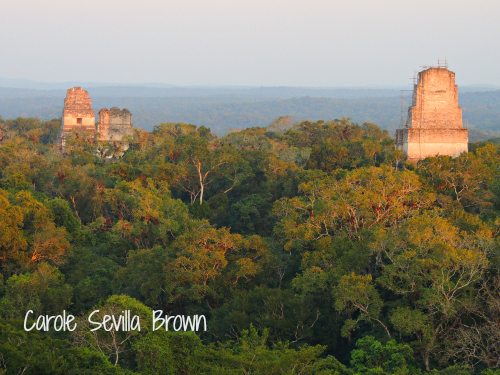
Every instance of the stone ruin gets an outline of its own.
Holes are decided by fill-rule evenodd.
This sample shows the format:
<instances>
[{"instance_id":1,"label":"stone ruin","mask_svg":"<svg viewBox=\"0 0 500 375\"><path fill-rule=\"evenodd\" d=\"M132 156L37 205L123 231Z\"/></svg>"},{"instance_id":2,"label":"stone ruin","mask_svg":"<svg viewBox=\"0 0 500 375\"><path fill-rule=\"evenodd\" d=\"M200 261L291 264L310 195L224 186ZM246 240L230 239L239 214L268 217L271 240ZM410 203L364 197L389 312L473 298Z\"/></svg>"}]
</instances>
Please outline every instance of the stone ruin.
<instances>
[{"instance_id":1,"label":"stone ruin","mask_svg":"<svg viewBox=\"0 0 500 375\"><path fill-rule=\"evenodd\" d=\"M468 130L462 127L462 109L458 103L458 89L455 83L455 73L442 66L426 68L418 74L418 80L414 87L412 103L408 111L408 119L405 128L396 130L396 147L404 152L410 162L416 162L427 157L446 155L455 157L468 150Z\"/></svg>"},{"instance_id":2,"label":"stone ruin","mask_svg":"<svg viewBox=\"0 0 500 375\"><path fill-rule=\"evenodd\" d=\"M112 107L111 109L104 108L99 111L99 120L97 126L97 138L99 141L120 142L133 135L132 116L128 109L120 109L116 107Z\"/></svg>"},{"instance_id":3,"label":"stone ruin","mask_svg":"<svg viewBox=\"0 0 500 375\"><path fill-rule=\"evenodd\" d=\"M64 102L64 106L62 118L62 137L69 133L77 131L82 131L91 133L95 133L95 113L93 109L91 100L87 91L80 87L74 87L67 90L67 94Z\"/></svg>"},{"instance_id":4,"label":"stone ruin","mask_svg":"<svg viewBox=\"0 0 500 375\"><path fill-rule=\"evenodd\" d=\"M122 150L128 149L128 142L133 134L132 115L128 109L121 109L114 107L110 109L104 108L99 111L99 120L97 125L95 119L95 113L93 109L91 100L87 91L80 87L74 87L67 90L67 94L64 103L61 138L63 147L65 136L71 133L78 133L83 132L94 140L101 142L108 142Z\"/></svg>"}]
</instances>

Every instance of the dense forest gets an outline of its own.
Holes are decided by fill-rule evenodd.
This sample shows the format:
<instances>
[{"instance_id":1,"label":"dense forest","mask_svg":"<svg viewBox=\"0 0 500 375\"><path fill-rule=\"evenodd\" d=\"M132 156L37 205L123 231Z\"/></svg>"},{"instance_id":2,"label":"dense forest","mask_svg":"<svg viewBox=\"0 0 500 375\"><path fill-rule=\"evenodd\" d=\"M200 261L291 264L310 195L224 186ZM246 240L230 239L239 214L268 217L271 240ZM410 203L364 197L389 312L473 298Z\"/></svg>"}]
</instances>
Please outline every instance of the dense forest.
<instances>
[{"instance_id":1,"label":"dense forest","mask_svg":"<svg viewBox=\"0 0 500 375\"><path fill-rule=\"evenodd\" d=\"M122 157L112 157L119 145L96 144L80 133L68 138L62 153L59 146L60 120L21 119L0 121L0 374L303 374L308 375L403 374L500 374L500 277L499 272L500 146L486 142L471 144L468 153L455 158L437 157L409 165L388 133L372 123L356 124L348 119L299 123L290 128L283 118L267 128L251 128L217 137L208 128L185 124L160 124L151 132L139 130ZM89 331L84 323L90 310L119 314L125 309L145 318L141 331ZM170 314L204 314L207 318L207 332L177 332L151 329L147 324L154 308ZM26 332L23 327L25 312L31 309L38 314L56 315L65 310L82 320L74 332Z\"/></svg>"}]
</instances>

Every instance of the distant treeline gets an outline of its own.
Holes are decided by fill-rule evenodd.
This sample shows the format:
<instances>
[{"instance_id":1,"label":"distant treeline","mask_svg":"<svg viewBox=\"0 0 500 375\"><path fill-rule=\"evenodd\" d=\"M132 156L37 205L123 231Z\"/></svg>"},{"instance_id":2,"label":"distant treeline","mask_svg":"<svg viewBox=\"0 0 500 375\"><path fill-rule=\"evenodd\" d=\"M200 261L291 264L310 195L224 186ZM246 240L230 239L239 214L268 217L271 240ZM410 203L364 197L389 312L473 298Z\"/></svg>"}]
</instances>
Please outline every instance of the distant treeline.
<instances>
[{"instance_id":1,"label":"distant treeline","mask_svg":"<svg viewBox=\"0 0 500 375\"><path fill-rule=\"evenodd\" d=\"M392 132L401 125L401 98L398 90L365 90L361 89L313 90L287 88L265 89L165 89L143 88L89 88L96 109L113 106L126 107L132 111L136 126L149 130L162 121L203 124L219 135L225 134L230 129L258 126L266 126L279 116L292 116L296 121L343 118L348 117L359 123L371 121ZM0 88L0 115L7 118L24 117L37 117L48 119L60 117L65 90L53 91L42 91ZM470 136L472 141L482 140L500 135L500 90L480 92L465 92L460 95L460 102L463 107L464 123L471 129ZM406 92L403 107L403 116L405 119L411 93Z\"/></svg>"}]
</instances>

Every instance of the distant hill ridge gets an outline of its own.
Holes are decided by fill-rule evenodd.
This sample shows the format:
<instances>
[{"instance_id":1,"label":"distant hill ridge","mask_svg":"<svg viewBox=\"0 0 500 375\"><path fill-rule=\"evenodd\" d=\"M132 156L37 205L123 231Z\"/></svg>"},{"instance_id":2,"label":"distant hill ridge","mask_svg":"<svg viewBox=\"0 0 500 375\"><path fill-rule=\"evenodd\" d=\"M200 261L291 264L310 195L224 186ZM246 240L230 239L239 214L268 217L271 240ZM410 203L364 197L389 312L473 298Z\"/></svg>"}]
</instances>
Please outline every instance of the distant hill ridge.
<instances>
[{"instance_id":1,"label":"distant hill ridge","mask_svg":"<svg viewBox=\"0 0 500 375\"><path fill-rule=\"evenodd\" d=\"M225 134L229 129L256 126L266 126L279 116L291 116L298 120L312 120L348 117L357 122L373 122L393 132L401 123L401 90L386 88L309 88L287 87L173 87L123 86L88 87L95 107L99 108L117 105L130 109L133 114L135 126L150 130L156 125L163 122L186 122L209 127L219 134ZM61 116L65 88L41 89L0 87L0 116L5 118L26 117L39 117L43 119L57 118ZM477 140L500 135L500 90L483 91L488 87L466 87L460 88L460 103L463 108L464 124L471 129L471 140ZM410 100L409 92L405 92L403 111L404 117Z\"/></svg>"}]
</instances>

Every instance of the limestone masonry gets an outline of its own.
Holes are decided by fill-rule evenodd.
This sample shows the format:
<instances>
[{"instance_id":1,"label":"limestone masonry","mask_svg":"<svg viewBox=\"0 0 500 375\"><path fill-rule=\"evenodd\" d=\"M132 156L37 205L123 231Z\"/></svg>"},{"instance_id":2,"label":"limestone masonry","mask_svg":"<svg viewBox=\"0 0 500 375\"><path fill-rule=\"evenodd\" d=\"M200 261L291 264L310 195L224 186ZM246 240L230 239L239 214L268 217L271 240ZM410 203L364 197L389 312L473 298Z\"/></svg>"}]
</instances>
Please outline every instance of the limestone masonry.
<instances>
[{"instance_id":1,"label":"limestone masonry","mask_svg":"<svg viewBox=\"0 0 500 375\"><path fill-rule=\"evenodd\" d=\"M431 156L442 155L457 156L463 152L468 152L468 130L463 128L462 119L462 109L458 103L458 89L455 83L455 74L443 66L427 68L418 74L418 82L414 86L412 104L408 111L408 119L405 128L396 130L396 147L404 151L409 161L414 162Z\"/></svg>"},{"instance_id":2,"label":"limestone masonry","mask_svg":"<svg viewBox=\"0 0 500 375\"><path fill-rule=\"evenodd\" d=\"M64 102L64 106L62 118L62 132L63 134L75 131L82 131L95 132L95 113L92 107L92 103L87 91L80 87L74 87L67 90L67 94Z\"/></svg>"},{"instance_id":3,"label":"limestone masonry","mask_svg":"<svg viewBox=\"0 0 500 375\"><path fill-rule=\"evenodd\" d=\"M91 136L91 138L99 141L116 143L125 142L133 135L132 115L128 109L121 109L114 107L110 109L104 108L99 111L99 121L96 125L95 117L95 113L93 109L91 100L87 91L80 87L74 87L67 90L67 94L64 103L61 138L63 147L65 136L73 132L83 132Z\"/></svg>"},{"instance_id":4,"label":"limestone masonry","mask_svg":"<svg viewBox=\"0 0 500 375\"><path fill-rule=\"evenodd\" d=\"M114 107L110 109L104 108L99 111L99 121L97 127L97 136L99 141L121 142L126 138L132 136L133 132L132 119L132 115L128 109L121 109Z\"/></svg>"}]
</instances>

